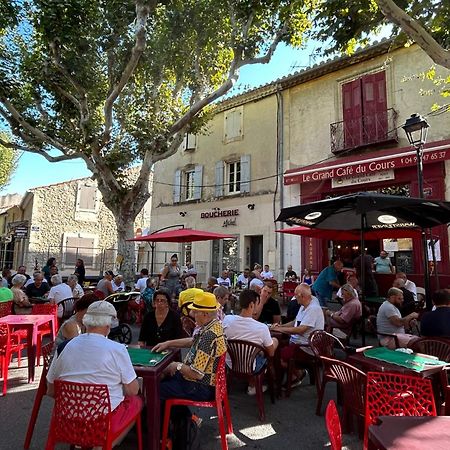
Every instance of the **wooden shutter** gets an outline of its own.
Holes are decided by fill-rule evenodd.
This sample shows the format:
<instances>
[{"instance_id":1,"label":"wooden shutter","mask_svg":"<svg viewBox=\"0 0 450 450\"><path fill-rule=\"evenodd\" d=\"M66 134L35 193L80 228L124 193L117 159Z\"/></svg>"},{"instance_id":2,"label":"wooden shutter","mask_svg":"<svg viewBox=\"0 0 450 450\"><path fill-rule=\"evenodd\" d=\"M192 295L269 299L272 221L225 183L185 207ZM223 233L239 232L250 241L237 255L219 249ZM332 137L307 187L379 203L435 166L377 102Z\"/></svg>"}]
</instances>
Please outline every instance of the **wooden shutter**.
<instances>
[{"instance_id":1,"label":"wooden shutter","mask_svg":"<svg viewBox=\"0 0 450 450\"><path fill-rule=\"evenodd\" d=\"M77 209L85 211L94 211L96 206L97 187L94 185L90 185L80 184L78 191Z\"/></svg>"},{"instance_id":2,"label":"wooden shutter","mask_svg":"<svg viewBox=\"0 0 450 450\"><path fill-rule=\"evenodd\" d=\"M202 182L203 166L201 165L197 165L196 167L195 165L194 178L194 184L193 199L197 200L201 200L202 186Z\"/></svg>"},{"instance_id":3,"label":"wooden shutter","mask_svg":"<svg viewBox=\"0 0 450 450\"><path fill-rule=\"evenodd\" d=\"M240 192L250 192L251 169L250 164L250 155L242 155L240 161L241 180L240 185Z\"/></svg>"},{"instance_id":4,"label":"wooden shutter","mask_svg":"<svg viewBox=\"0 0 450 450\"><path fill-rule=\"evenodd\" d=\"M174 178L173 195L173 202L175 203L179 203L180 201L181 187L181 171L176 169Z\"/></svg>"},{"instance_id":5,"label":"wooden shutter","mask_svg":"<svg viewBox=\"0 0 450 450\"><path fill-rule=\"evenodd\" d=\"M367 75L361 79L362 85L362 101L364 128L364 132L365 143L371 143L383 141L387 139L388 129L387 111L386 90L386 80L385 71L381 71L376 73Z\"/></svg>"},{"instance_id":6,"label":"wooden shutter","mask_svg":"<svg viewBox=\"0 0 450 450\"><path fill-rule=\"evenodd\" d=\"M239 107L229 111L225 112L225 124L224 141L227 142L240 139L243 133L242 126L243 122L242 118L243 112L243 108Z\"/></svg>"},{"instance_id":7,"label":"wooden shutter","mask_svg":"<svg viewBox=\"0 0 450 450\"><path fill-rule=\"evenodd\" d=\"M344 136L345 148L353 148L362 144L363 129L362 128L362 114L363 116L361 93L361 79L357 79L343 85L342 88L343 108L344 130Z\"/></svg>"},{"instance_id":8,"label":"wooden shutter","mask_svg":"<svg viewBox=\"0 0 450 450\"><path fill-rule=\"evenodd\" d=\"M73 237L66 237L65 248L64 262L66 266L74 266L76 262L76 259L80 258L83 259L85 266L89 267L93 267L94 253L94 249L95 241L93 238Z\"/></svg>"},{"instance_id":9,"label":"wooden shutter","mask_svg":"<svg viewBox=\"0 0 450 450\"><path fill-rule=\"evenodd\" d=\"M217 161L215 167L215 197L221 197L223 196L224 188L223 183L224 185L224 162L222 161Z\"/></svg>"}]
</instances>

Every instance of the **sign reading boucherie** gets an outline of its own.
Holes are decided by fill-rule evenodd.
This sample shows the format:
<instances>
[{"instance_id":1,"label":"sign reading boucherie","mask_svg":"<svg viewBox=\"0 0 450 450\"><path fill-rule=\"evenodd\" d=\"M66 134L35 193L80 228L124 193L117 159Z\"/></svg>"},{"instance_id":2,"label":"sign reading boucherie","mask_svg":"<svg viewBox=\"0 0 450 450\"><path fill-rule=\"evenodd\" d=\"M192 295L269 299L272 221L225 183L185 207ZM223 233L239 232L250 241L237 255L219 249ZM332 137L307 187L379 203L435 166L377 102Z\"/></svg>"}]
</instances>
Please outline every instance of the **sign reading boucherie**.
<instances>
[{"instance_id":1,"label":"sign reading boucherie","mask_svg":"<svg viewBox=\"0 0 450 450\"><path fill-rule=\"evenodd\" d=\"M417 165L417 160L415 151L410 148L403 148L399 149L391 149L367 155L340 158L327 163L312 165L302 168L289 170L284 175L284 185L313 182L335 178L350 177L359 177L370 174ZM436 142L430 147L424 149L423 160L424 163L433 163L450 159L450 141L441 141L440 143Z\"/></svg>"},{"instance_id":2,"label":"sign reading boucherie","mask_svg":"<svg viewBox=\"0 0 450 450\"><path fill-rule=\"evenodd\" d=\"M239 214L239 209L232 209L228 210L215 210L208 212L202 212L199 216L203 219L218 218L225 217L229 217L238 216Z\"/></svg>"}]
</instances>

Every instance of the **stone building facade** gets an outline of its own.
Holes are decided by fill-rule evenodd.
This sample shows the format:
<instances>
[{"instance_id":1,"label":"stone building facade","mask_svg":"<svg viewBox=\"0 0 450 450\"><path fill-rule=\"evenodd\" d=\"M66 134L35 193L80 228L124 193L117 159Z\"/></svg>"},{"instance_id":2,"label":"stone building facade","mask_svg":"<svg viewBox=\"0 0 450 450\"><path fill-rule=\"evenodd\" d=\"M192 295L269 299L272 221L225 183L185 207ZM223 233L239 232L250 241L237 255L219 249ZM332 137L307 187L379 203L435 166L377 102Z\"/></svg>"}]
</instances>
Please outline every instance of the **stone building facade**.
<instances>
[{"instance_id":1,"label":"stone building facade","mask_svg":"<svg viewBox=\"0 0 450 450\"><path fill-rule=\"evenodd\" d=\"M80 258L84 260L88 275L99 275L103 270L110 269L116 270L120 267L116 262L116 227L113 215L105 206L95 181L88 178L75 180L34 188L26 192L19 204L3 212L3 241L8 241L7 246L8 251L4 251L2 265L8 265L15 269L23 263L30 273L35 266L42 267L50 256L56 257L59 269L65 275L73 272L76 259ZM150 200L138 217L135 224L136 231L149 228L150 220Z\"/></svg>"}]
</instances>

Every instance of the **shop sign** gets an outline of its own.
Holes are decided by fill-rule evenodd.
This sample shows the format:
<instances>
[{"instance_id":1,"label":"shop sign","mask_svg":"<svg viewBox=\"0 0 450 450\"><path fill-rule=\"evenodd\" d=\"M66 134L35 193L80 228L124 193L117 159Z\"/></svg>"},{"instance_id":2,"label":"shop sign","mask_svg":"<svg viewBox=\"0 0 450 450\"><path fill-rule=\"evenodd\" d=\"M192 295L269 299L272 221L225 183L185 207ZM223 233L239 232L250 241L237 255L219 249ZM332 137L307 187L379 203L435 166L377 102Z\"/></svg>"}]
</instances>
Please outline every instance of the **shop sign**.
<instances>
[{"instance_id":1,"label":"shop sign","mask_svg":"<svg viewBox=\"0 0 450 450\"><path fill-rule=\"evenodd\" d=\"M336 188L355 185L369 183L373 183L383 181L396 179L395 178L394 170L388 170L386 171L382 171L375 173L362 174L358 176L354 177L348 177L334 178L331 180L331 184L332 188Z\"/></svg>"},{"instance_id":2,"label":"shop sign","mask_svg":"<svg viewBox=\"0 0 450 450\"><path fill-rule=\"evenodd\" d=\"M236 218L232 219L226 219L223 223L222 227L235 226L237 226L237 222Z\"/></svg>"},{"instance_id":3,"label":"shop sign","mask_svg":"<svg viewBox=\"0 0 450 450\"><path fill-rule=\"evenodd\" d=\"M236 209L222 210L219 208L215 208L211 211L201 213L200 216L203 219L219 218L228 217L234 217L239 215L239 209Z\"/></svg>"},{"instance_id":4,"label":"shop sign","mask_svg":"<svg viewBox=\"0 0 450 450\"><path fill-rule=\"evenodd\" d=\"M28 237L28 227L26 226L17 226L14 230L14 235L16 239L24 239Z\"/></svg>"},{"instance_id":5,"label":"shop sign","mask_svg":"<svg viewBox=\"0 0 450 450\"><path fill-rule=\"evenodd\" d=\"M397 169L417 165L417 157L415 151L408 150L400 153L368 158L361 157L359 160L351 160L333 161L333 164L324 165L320 167L312 167L286 173L284 177L284 182L286 185L321 181L329 179L342 178L359 178ZM434 163L450 159L450 153L448 145L425 149L423 156L423 163ZM373 182L371 181L362 181L362 183Z\"/></svg>"}]
</instances>

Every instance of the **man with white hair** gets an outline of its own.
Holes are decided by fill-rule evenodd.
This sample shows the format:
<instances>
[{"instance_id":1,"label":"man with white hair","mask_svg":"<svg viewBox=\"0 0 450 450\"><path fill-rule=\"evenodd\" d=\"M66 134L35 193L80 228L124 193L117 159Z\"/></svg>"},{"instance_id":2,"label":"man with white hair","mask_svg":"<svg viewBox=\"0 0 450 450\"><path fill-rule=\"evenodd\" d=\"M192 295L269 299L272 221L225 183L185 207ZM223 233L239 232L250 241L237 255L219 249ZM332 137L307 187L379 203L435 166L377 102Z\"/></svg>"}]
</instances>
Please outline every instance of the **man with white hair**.
<instances>
[{"instance_id":1,"label":"man with white hair","mask_svg":"<svg viewBox=\"0 0 450 450\"><path fill-rule=\"evenodd\" d=\"M112 412L111 421L112 430L119 428L142 409L142 400L138 395L139 387L129 355L125 346L107 338L111 328L111 320L116 317L116 310L110 303L103 301L96 301L89 306L83 318L83 322L87 332L65 342L63 347L58 347L58 354L54 358L47 374L48 389L46 394L54 396L54 381L58 379L66 381L82 383L104 384L108 386Z\"/></svg>"},{"instance_id":2,"label":"man with white hair","mask_svg":"<svg viewBox=\"0 0 450 450\"><path fill-rule=\"evenodd\" d=\"M180 292L179 297L178 305L181 312L185 315L189 315L188 306L193 303L195 295L199 293L203 292L203 290L195 287L196 285L196 280L193 276L189 276L185 278L186 289Z\"/></svg>"},{"instance_id":3,"label":"man with white hair","mask_svg":"<svg viewBox=\"0 0 450 450\"><path fill-rule=\"evenodd\" d=\"M62 278L60 274L56 274L51 276L51 283L52 287L48 295L48 298L52 304L57 304L61 303L65 299L73 297L72 289L67 284L62 282ZM61 318L63 311L61 305L58 309L58 318Z\"/></svg>"}]
</instances>

